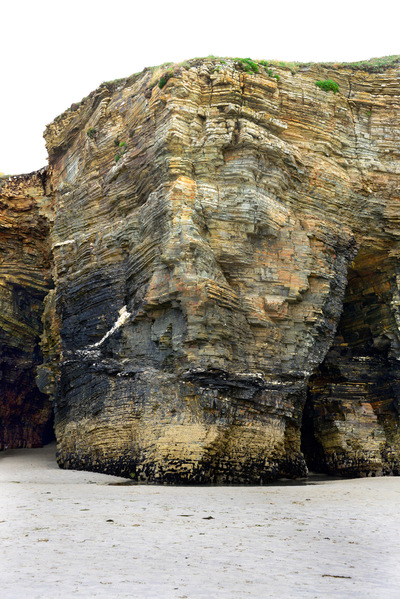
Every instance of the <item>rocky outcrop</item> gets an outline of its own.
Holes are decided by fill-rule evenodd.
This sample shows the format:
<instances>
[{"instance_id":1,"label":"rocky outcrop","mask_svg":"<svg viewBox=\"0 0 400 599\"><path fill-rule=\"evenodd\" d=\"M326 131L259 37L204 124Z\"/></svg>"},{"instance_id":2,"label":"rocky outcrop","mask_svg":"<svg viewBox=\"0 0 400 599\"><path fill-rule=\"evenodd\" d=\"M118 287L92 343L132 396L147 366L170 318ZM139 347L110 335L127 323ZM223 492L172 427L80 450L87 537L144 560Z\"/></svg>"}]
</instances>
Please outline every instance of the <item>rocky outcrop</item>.
<instances>
[{"instance_id":1,"label":"rocky outcrop","mask_svg":"<svg viewBox=\"0 0 400 599\"><path fill-rule=\"evenodd\" d=\"M105 84L47 126L46 136L50 168L35 175L10 180L2 186L1 265L3 430L3 444L33 444L44 438L53 399L59 466L122 474L138 481L262 483L281 477L305 476L308 469L351 476L400 473L399 411L399 249L400 231L398 179L400 172L399 66L372 73L363 68L305 65L296 70L246 60L207 59L147 70L129 78ZM55 288L49 292L50 266Z\"/></svg>"},{"instance_id":2,"label":"rocky outcrop","mask_svg":"<svg viewBox=\"0 0 400 599\"><path fill-rule=\"evenodd\" d=\"M45 194L46 171L44 169L36 173L0 179L0 379L1 383L0 420L0 449L15 447L38 447L53 438L52 421L52 406L47 395L40 392L35 383L36 369L42 361L40 338L43 328L42 324L43 300L51 287L51 258L49 242L49 199Z\"/></svg>"},{"instance_id":3,"label":"rocky outcrop","mask_svg":"<svg viewBox=\"0 0 400 599\"><path fill-rule=\"evenodd\" d=\"M308 467L351 475L399 472L398 391L399 328L398 323L399 160L398 139L400 130L398 70L392 68L377 73L316 65L293 71L232 60L205 59L170 68L149 69L128 79L105 84L50 125L46 132L55 218L51 236L55 269L55 290L46 307L45 389L55 388L55 425L60 466L125 474L139 480L175 482L263 482L282 476L305 476ZM318 88L315 81L333 79L339 86L339 93Z\"/></svg>"}]
</instances>

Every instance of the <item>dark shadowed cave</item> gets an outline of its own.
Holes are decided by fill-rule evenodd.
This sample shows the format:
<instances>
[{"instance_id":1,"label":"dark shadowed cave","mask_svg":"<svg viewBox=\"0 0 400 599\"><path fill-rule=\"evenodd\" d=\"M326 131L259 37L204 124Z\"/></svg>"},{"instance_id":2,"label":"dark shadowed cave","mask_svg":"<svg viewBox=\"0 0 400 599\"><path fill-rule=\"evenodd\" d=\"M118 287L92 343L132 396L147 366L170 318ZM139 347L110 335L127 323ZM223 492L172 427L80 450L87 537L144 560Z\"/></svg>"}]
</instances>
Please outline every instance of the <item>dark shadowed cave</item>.
<instances>
[{"instance_id":1,"label":"dark shadowed cave","mask_svg":"<svg viewBox=\"0 0 400 599\"><path fill-rule=\"evenodd\" d=\"M302 448L308 467L311 471L352 476L356 474L372 475L385 473L381 463L384 456L390 464L390 455L383 456L380 446L385 436L388 441L398 434L397 427L399 408L398 401L400 381L399 341L393 307L397 305L394 282L395 273L388 251L372 248L362 248L348 271L348 282L345 294L342 314L333 343L322 364L310 378L302 423ZM382 452L390 452L386 445ZM398 473L395 467L392 473Z\"/></svg>"}]
</instances>

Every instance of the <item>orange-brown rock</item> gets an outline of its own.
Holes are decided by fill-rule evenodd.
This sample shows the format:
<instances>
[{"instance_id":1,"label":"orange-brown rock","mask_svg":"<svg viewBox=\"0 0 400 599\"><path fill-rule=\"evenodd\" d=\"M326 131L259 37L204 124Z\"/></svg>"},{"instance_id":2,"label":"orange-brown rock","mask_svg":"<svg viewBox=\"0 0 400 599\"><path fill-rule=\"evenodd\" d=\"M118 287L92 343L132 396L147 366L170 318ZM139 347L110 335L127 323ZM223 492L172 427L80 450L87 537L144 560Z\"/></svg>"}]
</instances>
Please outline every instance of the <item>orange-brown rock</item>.
<instances>
[{"instance_id":1,"label":"orange-brown rock","mask_svg":"<svg viewBox=\"0 0 400 599\"><path fill-rule=\"evenodd\" d=\"M52 406L47 395L40 392L35 383L36 369L41 362L40 337L43 329L41 319L43 308L43 300L50 288L50 278L51 260L49 242L48 199L44 192L46 173L44 169L32 174L0 179L0 390L0 449L15 447L37 447L52 438Z\"/></svg>"},{"instance_id":2,"label":"orange-brown rock","mask_svg":"<svg viewBox=\"0 0 400 599\"><path fill-rule=\"evenodd\" d=\"M311 468L350 475L399 473L399 293L398 282L400 225L399 210L399 66L372 73L362 69L305 66L295 71L258 64L255 70L236 60L203 59L170 68L149 69L140 74L102 86L47 127L46 137L49 154L49 178L55 217L51 233L55 288L46 301L43 349L46 360L39 373L44 390L54 392L59 465L119 473L141 480L172 482L263 482L282 476L303 476ZM339 86L338 94L318 88L315 81L333 79Z\"/></svg>"}]
</instances>

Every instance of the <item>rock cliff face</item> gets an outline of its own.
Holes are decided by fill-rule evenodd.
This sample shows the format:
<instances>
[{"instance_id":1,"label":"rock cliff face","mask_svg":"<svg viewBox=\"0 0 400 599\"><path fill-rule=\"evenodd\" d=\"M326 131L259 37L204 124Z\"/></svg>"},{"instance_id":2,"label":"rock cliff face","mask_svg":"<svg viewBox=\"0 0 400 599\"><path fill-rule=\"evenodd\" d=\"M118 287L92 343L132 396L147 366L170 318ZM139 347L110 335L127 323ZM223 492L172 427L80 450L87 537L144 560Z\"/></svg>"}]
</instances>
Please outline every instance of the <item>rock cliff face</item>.
<instances>
[{"instance_id":1,"label":"rock cliff face","mask_svg":"<svg viewBox=\"0 0 400 599\"><path fill-rule=\"evenodd\" d=\"M44 192L46 173L44 169L36 173L0 180L0 378L1 384L0 419L0 449L11 447L38 447L53 438L52 425L52 407L48 397L39 391L35 383L36 368L42 361L40 346L40 336L43 330L41 319L43 308L43 300L50 288L51 276L51 260L49 242L49 221L46 214L49 201Z\"/></svg>"},{"instance_id":2,"label":"rock cliff face","mask_svg":"<svg viewBox=\"0 0 400 599\"><path fill-rule=\"evenodd\" d=\"M399 69L392 68L379 73L314 66L293 73L288 69L257 66L258 72L245 72L245 63L204 59L173 68L147 70L128 79L104 85L51 124L45 133L49 155L49 189L54 207L54 223L51 229L55 289L46 299L43 345L45 363L38 372L42 391L53 393L59 465L122 474L140 481L251 483L305 475L308 468L347 475L398 474L400 461L399 418L400 301L398 281L400 228L398 180L400 171ZM340 92L323 91L314 82L334 78Z\"/></svg>"}]
</instances>

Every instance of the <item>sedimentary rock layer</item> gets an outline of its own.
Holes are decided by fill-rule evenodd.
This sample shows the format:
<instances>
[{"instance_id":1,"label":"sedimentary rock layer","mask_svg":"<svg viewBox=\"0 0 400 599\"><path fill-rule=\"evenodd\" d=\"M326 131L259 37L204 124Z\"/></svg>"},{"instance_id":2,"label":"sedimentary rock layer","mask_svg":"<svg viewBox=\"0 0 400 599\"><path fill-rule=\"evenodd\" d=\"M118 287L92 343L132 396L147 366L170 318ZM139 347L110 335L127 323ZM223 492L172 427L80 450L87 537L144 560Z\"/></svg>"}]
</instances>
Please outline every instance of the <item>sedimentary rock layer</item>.
<instances>
[{"instance_id":1,"label":"sedimentary rock layer","mask_svg":"<svg viewBox=\"0 0 400 599\"><path fill-rule=\"evenodd\" d=\"M367 471L377 474L399 474L399 454L400 440L398 428L399 420L398 400L400 389L399 341L398 330L398 293L394 279L396 266L386 253L377 249L373 251L362 248L349 269L347 290L345 295L343 312L333 344L324 361L310 379L309 391L303 418L303 450L310 468L336 474L352 475Z\"/></svg>"},{"instance_id":2,"label":"sedimentary rock layer","mask_svg":"<svg viewBox=\"0 0 400 599\"><path fill-rule=\"evenodd\" d=\"M264 482L280 476L303 476L307 471L304 455L315 468L348 474L397 473L399 464L398 423L398 290L399 194L399 72L393 68L377 74L314 66L298 70L258 68L259 72L245 72L236 60L191 61L166 73L160 68L103 86L48 126L46 134L55 217L51 236L55 268L55 289L45 313L49 343L61 346L59 362L44 341L49 379L55 383L55 425L60 466L120 473L141 480L176 482ZM331 78L339 84L339 93L327 92L315 86L316 80Z\"/></svg>"},{"instance_id":3,"label":"sedimentary rock layer","mask_svg":"<svg viewBox=\"0 0 400 599\"><path fill-rule=\"evenodd\" d=\"M43 310L43 299L49 291L51 283L51 259L49 241L48 199L44 192L46 173L45 169L39 172L0 180L0 379L1 383L0 418L0 449L15 447L37 447L52 438L52 407L47 395L40 392L35 382L36 368L42 361L40 346L40 336L43 330L41 318Z\"/></svg>"}]
</instances>

